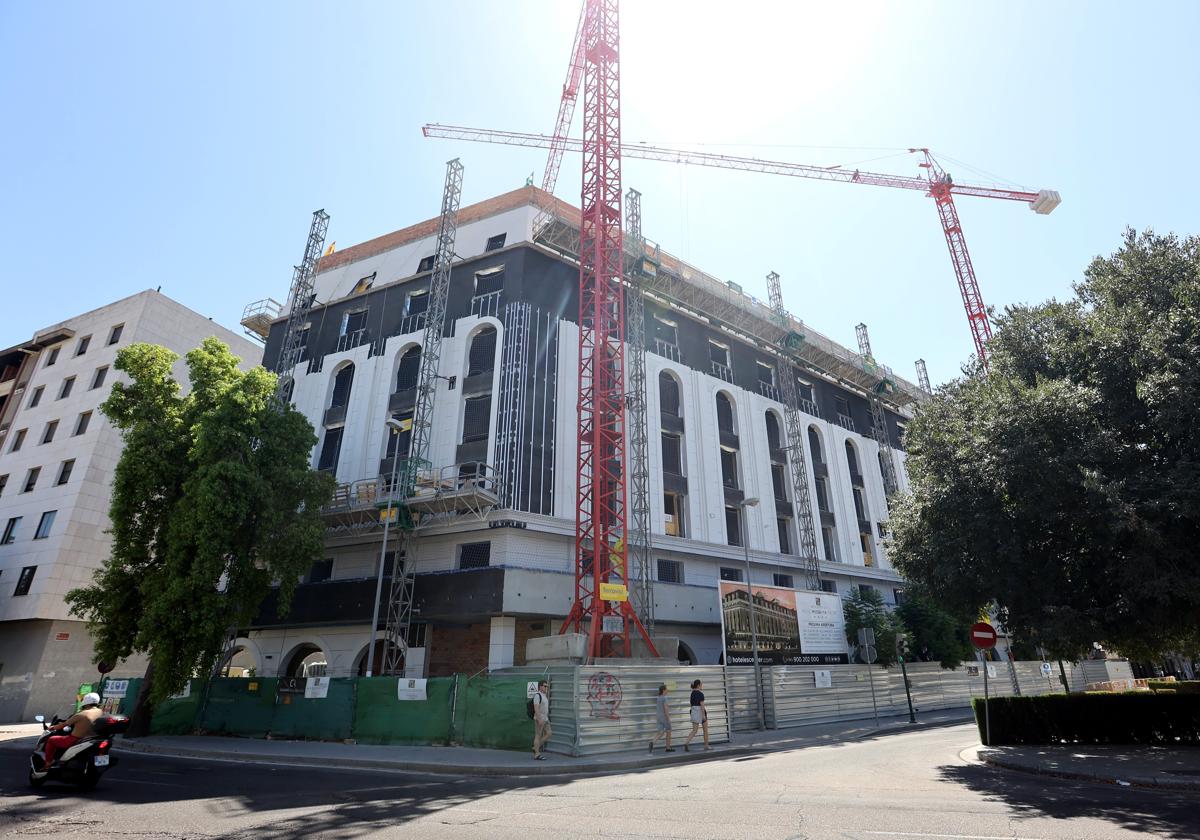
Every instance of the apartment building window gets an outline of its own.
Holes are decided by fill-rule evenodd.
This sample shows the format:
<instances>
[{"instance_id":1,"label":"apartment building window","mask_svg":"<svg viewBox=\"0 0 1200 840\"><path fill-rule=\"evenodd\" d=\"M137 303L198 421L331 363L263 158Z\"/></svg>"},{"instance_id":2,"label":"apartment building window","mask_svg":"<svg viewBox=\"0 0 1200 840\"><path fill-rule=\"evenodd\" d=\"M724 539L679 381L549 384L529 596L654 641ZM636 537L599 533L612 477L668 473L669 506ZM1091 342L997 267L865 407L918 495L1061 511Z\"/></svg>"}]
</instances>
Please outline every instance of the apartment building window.
<instances>
[{"instance_id":1,"label":"apartment building window","mask_svg":"<svg viewBox=\"0 0 1200 840\"><path fill-rule=\"evenodd\" d=\"M10 448L10 452L16 452L20 450L24 442L27 433L27 429L20 429L15 433L13 443Z\"/></svg>"},{"instance_id":2,"label":"apartment building window","mask_svg":"<svg viewBox=\"0 0 1200 840\"><path fill-rule=\"evenodd\" d=\"M57 361L59 356L60 348L61 347L57 346L50 349L46 360L45 367L53 366Z\"/></svg>"},{"instance_id":3,"label":"apartment building window","mask_svg":"<svg viewBox=\"0 0 1200 840\"><path fill-rule=\"evenodd\" d=\"M818 507L818 511L822 513L831 513L827 481L823 478L816 478L815 483Z\"/></svg>"},{"instance_id":4,"label":"apartment building window","mask_svg":"<svg viewBox=\"0 0 1200 840\"><path fill-rule=\"evenodd\" d=\"M825 554L825 559L830 562L837 562L838 560L835 547L836 543L833 527L825 526L821 528L822 537L822 541Z\"/></svg>"},{"instance_id":5,"label":"apartment building window","mask_svg":"<svg viewBox=\"0 0 1200 840\"><path fill-rule=\"evenodd\" d=\"M9 518L3 532L3 534L0 538L0 545L4 545L11 544L15 539L15 532L22 518L21 516L17 516Z\"/></svg>"},{"instance_id":6,"label":"apartment building window","mask_svg":"<svg viewBox=\"0 0 1200 840\"><path fill-rule=\"evenodd\" d=\"M78 341L74 356L79 356L86 353L90 344L91 335L81 337Z\"/></svg>"},{"instance_id":7,"label":"apartment building window","mask_svg":"<svg viewBox=\"0 0 1200 840\"><path fill-rule=\"evenodd\" d=\"M847 399L838 395L835 399L835 406L836 410L839 415L850 416L850 407Z\"/></svg>"},{"instance_id":8,"label":"apartment building window","mask_svg":"<svg viewBox=\"0 0 1200 840\"><path fill-rule=\"evenodd\" d=\"M722 446L720 449L720 459L722 478L722 482L725 488L735 489L739 488L737 465L737 450Z\"/></svg>"},{"instance_id":9,"label":"apartment building window","mask_svg":"<svg viewBox=\"0 0 1200 840\"><path fill-rule=\"evenodd\" d=\"M741 569L729 567L720 567L720 581L741 582L743 578Z\"/></svg>"},{"instance_id":10,"label":"apartment building window","mask_svg":"<svg viewBox=\"0 0 1200 840\"><path fill-rule=\"evenodd\" d=\"M845 446L848 468L851 478L855 485L859 485L861 480L861 473L855 448L851 442L847 439Z\"/></svg>"},{"instance_id":11,"label":"apartment building window","mask_svg":"<svg viewBox=\"0 0 1200 840\"><path fill-rule=\"evenodd\" d=\"M75 460L70 459L62 462L56 483L56 487L68 483L72 473Z\"/></svg>"},{"instance_id":12,"label":"apartment building window","mask_svg":"<svg viewBox=\"0 0 1200 840\"><path fill-rule=\"evenodd\" d=\"M7 484L9 478L9 474L0 475L0 495L2 495Z\"/></svg>"},{"instance_id":13,"label":"apartment building window","mask_svg":"<svg viewBox=\"0 0 1200 840\"><path fill-rule=\"evenodd\" d=\"M774 586L789 589L794 588L794 579L792 574L774 573L773 578Z\"/></svg>"},{"instance_id":14,"label":"apartment building window","mask_svg":"<svg viewBox=\"0 0 1200 840\"><path fill-rule=\"evenodd\" d=\"M710 360L713 364L728 368L729 366L729 347L721 343L709 340L709 356Z\"/></svg>"},{"instance_id":15,"label":"apartment building window","mask_svg":"<svg viewBox=\"0 0 1200 840\"><path fill-rule=\"evenodd\" d=\"M432 270L434 266L436 258L436 254L432 254L424 257L420 260L417 269L417 273L427 272Z\"/></svg>"},{"instance_id":16,"label":"apartment building window","mask_svg":"<svg viewBox=\"0 0 1200 840\"><path fill-rule=\"evenodd\" d=\"M459 569L466 569L487 568L490 564L490 541L467 543L459 545Z\"/></svg>"},{"instance_id":17,"label":"apartment building window","mask_svg":"<svg viewBox=\"0 0 1200 840\"><path fill-rule=\"evenodd\" d=\"M835 581L831 580L820 580L821 591L833 594L837 594L837 586Z\"/></svg>"},{"instance_id":18,"label":"apartment building window","mask_svg":"<svg viewBox=\"0 0 1200 840\"><path fill-rule=\"evenodd\" d=\"M777 415L772 411L767 411L765 415L765 422L768 445L769 450L781 450L783 447L781 430Z\"/></svg>"},{"instance_id":19,"label":"apartment building window","mask_svg":"<svg viewBox=\"0 0 1200 840\"><path fill-rule=\"evenodd\" d=\"M413 290L407 295L405 314L408 316L412 316L426 313L428 311L429 299L429 289Z\"/></svg>"},{"instance_id":20,"label":"apartment building window","mask_svg":"<svg viewBox=\"0 0 1200 840\"><path fill-rule=\"evenodd\" d=\"M852 490L856 514L857 518L861 521L868 521L868 515L863 490L862 488L855 486Z\"/></svg>"},{"instance_id":21,"label":"apartment building window","mask_svg":"<svg viewBox=\"0 0 1200 840\"><path fill-rule=\"evenodd\" d=\"M337 370L334 376L333 388L330 405L331 408L346 407L351 393L355 369L353 364L347 364Z\"/></svg>"},{"instance_id":22,"label":"apartment building window","mask_svg":"<svg viewBox=\"0 0 1200 840\"><path fill-rule=\"evenodd\" d=\"M35 489L40 473L40 467L33 467L27 473L27 475L22 492L27 493L31 492Z\"/></svg>"},{"instance_id":23,"label":"apartment building window","mask_svg":"<svg viewBox=\"0 0 1200 840\"><path fill-rule=\"evenodd\" d=\"M488 373L494 370L497 339L497 331L492 327L488 326L476 333L472 339L468 354L468 377L484 373Z\"/></svg>"},{"instance_id":24,"label":"apartment building window","mask_svg":"<svg viewBox=\"0 0 1200 840\"><path fill-rule=\"evenodd\" d=\"M485 252L488 252L498 250L504 247L506 240L506 233L502 233L497 235L492 236L486 241Z\"/></svg>"},{"instance_id":25,"label":"apartment building window","mask_svg":"<svg viewBox=\"0 0 1200 840\"><path fill-rule=\"evenodd\" d=\"M43 445L52 442L56 433L59 423L58 419L48 422L45 426L41 443Z\"/></svg>"},{"instance_id":26,"label":"apartment building window","mask_svg":"<svg viewBox=\"0 0 1200 840\"><path fill-rule=\"evenodd\" d=\"M719 431L724 433L735 434L734 417L734 411L732 402L728 396L723 392L718 392L716 396L716 411Z\"/></svg>"},{"instance_id":27,"label":"apartment building window","mask_svg":"<svg viewBox=\"0 0 1200 840\"><path fill-rule=\"evenodd\" d=\"M791 519L788 517L777 517L777 527L780 550L780 554L789 555L793 554L791 545L792 541L791 530L792 532Z\"/></svg>"},{"instance_id":28,"label":"apartment building window","mask_svg":"<svg viewBox=\"0 0 1200 840\"><path fill-rule=\"evenodd\" d=\"M681 537L685 536L682 497L675 493L664 493L664 531L667 536Z\"/></svg>"},{"instance_id":29,"label":"apartment building window","mask_svg":"<svg viewBox=\"0 0 1200 840\"><path fill-rule=\"evenodd\" d=\"M727 534L727 544L735 546L742 546L742 542L740 509L733 506L725 506L725 519Z\"/></svg>"},{"instance_id":30,"label":"apartment building window","mask_svg":"<svg viewBox=\"0 0 1200 840\"><path fill-rule=\"evenodd\" d=\"M682 461L682 440L680 435L671 433L663 432L661 436L662 446L662 461L664 473L679 476L683 476Z\"/></svg>"},{"instance_id":31,"label":"apartment building window","mask_svg":"<svg viewBox=\"0 0 1200 840\"><path fill-rule=\"evenodd\" d=\"M74 436L78 436L83 435L87 431L92 413L91 411L85 411L79 415L74 432Z\"/></svg>"},{"instance_id":32,"label":"apartment building window","mask_svg":"<svg viewBox=\"0 0 1200 840\"><path fill-rule=\"evenodd\" d=\"M901 588L893 588L893 594L894 602L898 607L904 604L906 600L905 590Z\"/></svg>"},{"instance_id":33,"label":"apartment building window","mask_svg":"<svg viewBox=\"0 0 1200 840\"><path fill-rule=\"evenodd\" d=\"M123 323L114 326L111 328L109 337L107 343L110 346L119 342L122 336L124 324Z\"/></svg>"},{"instance_id":34,"label":"apartment building window","mask_svg":"<svg viewBox=\"0 0 1200 840\"><path fill-rule=\"evenodd\" d=\"M504 265L479 271L475 273L475 291L474 296L477 298L501 292L503 288L505 269Z\"/></svg>"},{"instance_id":35,"label":"apartment building window","mask_svg":"<svg viewBox=\"0 0 1200 840\"><path fill-rule=\"evenodd\" d=\"M802 403L806 401L810 404L815 404L815 400L814 389L812 383L802 379L797 378L796 382L797 394L798 398Z\"/></svg>"},{"instance_id":36,"label":"apartment building window","mask_svg":"<svg viewBox=\"0 0 1200 840\"><path fill-rule=\"evenodd\" d=\"M861 595L868 596L874 591L874 587L868 584L858 584L858 589Z\"/></svg>"},{"instance_id":37,"label":"apartment building window","mask_svg":"<svg viewBox=\"0 0 1200 840\"><path fill-rule=\"evenodd\" d=\"M395 419L401 423L402 431L394 432L389 426L387 430L386 457L390 458L398 456L403 459L408 458L410 454L413 422L413 410L393 415Z\"/></svg>"},{"instance_id":38,"label":"apartment building window","mask_svg":"<svg viewBox=\"0 0 1200 840\"><path fill-rule=\"evenodd\" d=\"M326 430L317 465L317 470L336 473L343 433L343 426Z\"/></svg>"},{"instance_id":39,"label":"apartment building window","mask_svg":"<svg viewBox=\"0 0 1200 840\"><path fill-rule=\"evenodd\" d=\"M68 377L63 380L58 397L59 400L67 398L71 393L75 379L75 377Z\"/></svg>"},{"instance_id":40,"label":"apartment building window","mask_svg":"<svg viewBox=\"0 0 1200 840\"><path fill-rule=\"evenodd\" d=\"M334 562L333 558L325 558L325 559L314 562L308 573L306 583L316 583L331 580Z\"/></svg>"},{"instance_id":41,"label":"apartment building window","mask_svg":"<svg viewBox=\"0 0 1200 840\"><path fill-rule=\"evenodd\" d=\"M409 348L401 357L397 368L396 385L396 391L401 392L415 389L418 383L421 355L421 348L415 346Z\"/></svg>"},{"instance_id":42,"label":"apartment building window","mask_svg":"<svg viewBox=\"0 0 1200 840\"><path fill-rule=\"evenodd\" d=\"M95 389L100 388L104 383L108 370L108 366L103 366L96 369L94 373L90 388Z\"/></svg>"},{"instance_id":43,"label":"apartment building window","mask_svg":"<svg viewBox=\"0 0 1200 840\"><path fill-rule=\"evenodd\" d=\"M661 582L681 584L684 582L683 575L683 565L681 561L664 559L657 559L657 580Z\"/></svg>"},{"instance_id":44,"label":"apartment building window","mask_svg":"<svg viewBox=\"0 0 1200 840\"><path fill-rule=\"evenodd\" d=\"M864 565L872 568L875 564L871 544L871 538L869 534L865 533L860 533L860 545L862 549L864 560Z\"/></svg>"},{"instance_id":45,"label":"apartment building window","mask_svg":"<svg viewBox=\"0 0 1200 840\"><path fill-rule=\"evenodd\" d=\"M659 375L659 391L660 413L665 416L680 417L680 389L679 382L670 374L664 371Z\"/></svg>"},{"instance_id":46,"label":"apartment building window","mask_svg":"<svg viewBox=\"0 0 1200 840\"><path fill-rule=\"evenodd\" d=\"M789 501L786 489L787 485L786 467L782 464L771 464L771 473L774 498L778 501L785 502Z\"/></svg>"},{"instance_id":47,"label":"apartment building window","mask_svg":"<svg viewBox=\"0 0 1200 840\"><path fill-rule=\"evenodd\" d=\"M27 407L31 409L37 407L41 400L42 395L44 391L44 386L38 386L33 391L29 403Z\"/></svg>"},{"instance_id":48,"label":"apartment building window","mask_svg":"<svg viewBox=\"0 0 1200 840\"><path fill-rule=\"evenodd\" d=\"M464 422L462 442L467 443L476 441L487 440L490 427L491 401L491 395L487 394L466 399L464 410Z\"/></svg>"},{"instance_id":49,"label":"apartment building window","mask_svg":"<svg viewBox=\"0 0 1200 840\"><path fill-rule=\"evenodd\" d=\"M14 592L14 596L26 596L30 590L36 571L37 566L28 566L23 568L18 579Z\"/></svg>"},{"instance_id":50,"label":"apartment building window","mask_svg":"<svg viewBox=\"0 0 1200 840\"><path fill-rule=\"evenodd\" d=\"M46 539L50 534L57 512L56 510L44 512L41 517L34 536L34 540Z\"/></svg>"}]
</instances>

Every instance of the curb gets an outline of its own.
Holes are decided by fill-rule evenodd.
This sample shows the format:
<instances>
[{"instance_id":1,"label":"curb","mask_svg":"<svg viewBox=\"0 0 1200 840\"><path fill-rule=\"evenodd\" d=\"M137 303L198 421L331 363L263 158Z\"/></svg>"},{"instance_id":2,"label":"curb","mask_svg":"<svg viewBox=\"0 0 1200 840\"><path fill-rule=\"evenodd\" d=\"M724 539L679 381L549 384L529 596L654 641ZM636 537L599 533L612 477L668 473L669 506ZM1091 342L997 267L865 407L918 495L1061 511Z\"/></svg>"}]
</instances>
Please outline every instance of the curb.
<instances>
[{"instance_id":1,"label":"curb","mask_svg":"<svg viewBox=\"0 0 1200 840\"><path fill-rule=\"evenodd\" d=\"M942 727L963 725L962 724L974 721L974 716L963 716L965 717L935 721L918 721L914 723L906 722L889 726L882 726L878 729L854 736L851 740L859 741L875 737L881 734L897 734L905 732Z\"/></svg>"},{"instance_id":2,"label":"curb","mask_svg":"<svg viewBox=\"0 0 1200 840\"><path fill-rule=\"evenodd\" d=\"M1021 772L1031 775L1037 775L1079 781L1087 781L1113 785L1176 791L1200 791L1200 782L1194 782L1183 779L1178 780L1169 778L1131 776L1124 779L1118 779L1110 775L1034 767L1007 759L979 755L978 760L982 763L995 768Z\"/></svg>"},{"instance_id":3,"label":"curb","mask_svg":"<svg viewBox=\"0 0 1200 840\"><path fill-rule=\"evenodd\" d=\"M189 758L248 763L285 764L289 766L360 770L369 769L439 775L495 777L508 776L556 776L593 774L685 764L772 751L750 747L715 748L710 753L686 754L673 756L630 758L601 765L593 763L571 766L540 762L523 768L511 765L487 766L356 758L325 759L309 756L290 757L285 755L242 752L222 752L150 745L122 739L118 746L123 751L179 758Z\"/></svg>"}]
</instances>

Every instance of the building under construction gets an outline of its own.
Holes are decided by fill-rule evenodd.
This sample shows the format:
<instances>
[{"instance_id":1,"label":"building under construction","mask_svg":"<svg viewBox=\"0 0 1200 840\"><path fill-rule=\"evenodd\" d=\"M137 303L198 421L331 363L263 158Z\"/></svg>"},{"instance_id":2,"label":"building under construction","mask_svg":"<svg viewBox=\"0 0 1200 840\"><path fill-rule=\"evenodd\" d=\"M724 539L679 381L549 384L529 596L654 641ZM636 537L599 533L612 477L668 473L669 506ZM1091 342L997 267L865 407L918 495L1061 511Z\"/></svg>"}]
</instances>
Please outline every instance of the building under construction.
<instances>
[{"instance_id":1,"label":"building under construction","mask_svg":"<svg viewBox=\"0 0 1200 840\"><path fill-rule=\"evenodd\" d=\"M318 431L312 464L337 476L339 491L326 512L326 557L315 564L284 617L269 600L252 626L240 632L233 664L263 675L350 675L385 670L387 632L402 635L403 671L410 676L436 676L523 664L527 639L558 633L575 600L579 344L579 210L529 186L442 215L319 259L303 289L283 306L253 305L242 323L266 339L265 365L284 374L284 394ZM889 563L883 539L888 495L906 486L902 437L909 408L927 393L874 361L862 327L857 351L839 345L782 310L775 275L773 307L646 244L636 231L625 239L627 332L640 361L630 365L629 568L621 571L639 615L656 637L680 640L661 654L698 664L719 663L722 653L718 580L744 580L744 553L748 548L752 582L846 593L853 587L874 587L892 604L904 585ZM381 562L383 602L376 623L384 642L368 654ZM397 498L397 474L404 489L398 511L385 510L384 500ZM441 326L434 346L425 332L430 320ZM455 214L448 245L446 214Z\"/></svg>"}]
</instances>

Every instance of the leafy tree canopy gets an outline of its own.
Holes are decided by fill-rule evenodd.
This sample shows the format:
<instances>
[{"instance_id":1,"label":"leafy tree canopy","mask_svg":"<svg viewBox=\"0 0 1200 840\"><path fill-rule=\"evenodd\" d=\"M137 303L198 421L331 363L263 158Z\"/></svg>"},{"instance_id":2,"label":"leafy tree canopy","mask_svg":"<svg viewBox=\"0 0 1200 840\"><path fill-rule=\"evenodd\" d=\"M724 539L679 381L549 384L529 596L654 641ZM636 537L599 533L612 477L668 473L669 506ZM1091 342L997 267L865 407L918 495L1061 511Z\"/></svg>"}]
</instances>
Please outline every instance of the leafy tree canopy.
<instances>
[{"instance_id":1,"label":"leafy tree canopy","mask_svg":"<svg viewBox=\"0 0 1200 840\"><path fill-rule=\"evenodd\" d=\"M896 616L886 608L881 594L873 589L864 590L856 587L843 600L843 608L846 634L848 642L852 645L858 646L858 631L862 628L871 628L874 632L877 651L877 664L891 665L896 663L896 638L903 628ZM858 655L859 660L865 662L860 651Z\"/></svg>"},{"instance_id":2,"label":"leafy tree canopy","mask_svg":"<svg viewBox=\"0 0 1200 840\"><path fill-rule=\"evenodd\" d=\"M945 669L957 668L963 661L974 659L974 652L967 633L975 617L968 613L953 614L945 609L933 598L918 588L911 587L906 590L904 601L894 609L904 630L910 637L910 658L921 661L937 661Z\"/></svg>"},{"instance_id":3,"label":"leafy tree canopy","mask_svg":"<svg viewBox=\"0 0 1200 840\"><path fill-rule=\"evenodd\" d=\"M280 585L280 604L285 610L297 581L321 552L324 529L318 511L332 493L333 479L310 469L309 456L317 438L307 420L289 405L279 411L273 399L277 378L260 367L244 373L227 346L211 337L186 356L192 389L184 397L171 372L178 356L160 345L136 344L119 351L115 366L129 376L129 383L117 382L101 409L122 434L125 446L115 471L111 510L112 552L90 586L69 592L67 600L76 614L88 620L95 640L97 661L113 662L137 652L150 658L149 700L155 703L182 689L188 679L215 666L230 628L247 624L275 581Z\"/></svg>"},{"instance_id":4,"label":"leafy tree canopy","mask_svg":"<svg viewBox=\"0 0 1200 840\"><path fill-rule=\"evenodd\" d=\"M998 319L987 371L976 367L939 390L908 426L906 439L912 494L898 499L891 517L891 551L898 569L953 611L973 611L996 600L1007 628L1055 656L1078 655L1096 641L1136 657L1200 649L1200 438L1194 423L1200 412L1200 239L1128 232L1118 252L1092 262L1070 300L1010 308Z\"/></svg>"}]
</instances>

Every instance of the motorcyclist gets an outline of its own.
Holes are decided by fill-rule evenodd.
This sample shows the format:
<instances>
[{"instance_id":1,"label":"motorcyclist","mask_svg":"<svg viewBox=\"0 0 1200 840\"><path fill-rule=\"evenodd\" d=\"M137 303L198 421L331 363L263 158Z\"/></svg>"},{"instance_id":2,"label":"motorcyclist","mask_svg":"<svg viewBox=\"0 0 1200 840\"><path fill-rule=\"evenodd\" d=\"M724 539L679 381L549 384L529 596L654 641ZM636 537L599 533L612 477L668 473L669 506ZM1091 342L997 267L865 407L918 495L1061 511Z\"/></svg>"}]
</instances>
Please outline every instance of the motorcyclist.
<instances>
[{"instance_id":1,"label":"motorcyclist","mask_svg":"<svg viewBox=\"0 0 1200 840\"><path fill-rule=\"evenodd\" d=\"M47 739L45 751L45 766L49 769L56 755L94 734L94 722L105 714L100 707L101 698L97 693L91 692L83 696L80 711L58 724L50 728L49 732L60 732L68 727L72 728L70 734L54 734Z\"/></svg>"}]
</instances>

